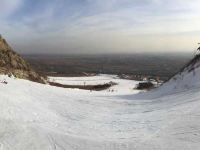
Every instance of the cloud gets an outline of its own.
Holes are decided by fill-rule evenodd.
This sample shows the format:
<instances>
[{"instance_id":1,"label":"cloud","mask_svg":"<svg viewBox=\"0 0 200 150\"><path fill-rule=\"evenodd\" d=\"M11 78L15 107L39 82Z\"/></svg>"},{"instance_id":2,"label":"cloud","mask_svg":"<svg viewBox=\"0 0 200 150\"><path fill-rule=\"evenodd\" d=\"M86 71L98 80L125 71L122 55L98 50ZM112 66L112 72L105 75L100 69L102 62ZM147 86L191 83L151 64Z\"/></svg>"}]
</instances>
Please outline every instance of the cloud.
<instances>
[{"instance_id":1,"label":"cloud","mask_svg":"<svg viewBox=\"0 0 200 150\"><path fill-rule=\"evenodd\" d=\"M1 5L0 6L0 17L6 17L10 15L18 8L19 8L22 3L22 0L0 0Z\"/></svg>"},{"instance_id":2,"label":"cloud","mask_svg":"<svg viewBox=\"0 0 200 150\"><path fill-rule=\"evenodd\" d=\"M14 44L12 45L23 52L39 52L52 53L55 49L59 49L55 52L66 53L74 52L81 53L94 53L111 51L115 52L124 50L126 52L139 50L144 51L155 51L163 50L166 44L172 49L173 46L176 50L183 48L182 46L174 44L184 40L185 50L190 48L199 37L198 36L200 23L199 19L200 15L200 10L198 7L200 4L199 0L189 1L191 0L41 0L0 0L2 5L0 7L0 28L2 33ZM157 41L161 42L159 45Z\"/></svg>"}]
</instances>

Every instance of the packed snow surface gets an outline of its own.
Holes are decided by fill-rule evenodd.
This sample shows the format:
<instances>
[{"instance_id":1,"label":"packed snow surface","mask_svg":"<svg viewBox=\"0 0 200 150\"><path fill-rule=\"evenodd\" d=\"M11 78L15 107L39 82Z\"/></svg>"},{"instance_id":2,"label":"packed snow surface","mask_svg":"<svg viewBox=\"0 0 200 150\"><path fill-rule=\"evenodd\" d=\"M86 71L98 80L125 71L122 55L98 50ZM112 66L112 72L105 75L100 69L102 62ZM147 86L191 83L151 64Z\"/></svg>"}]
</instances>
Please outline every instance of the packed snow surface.
<instances>
[{"instance_id":1,"label":"packed snow surface","mask_svg":"<svg viewBox=\"0 0 200 150\"><path fill-rule=\"evenodd\" d=\"M140 82L132 80L120 79L115 75L114 75L101 74L97 76L85 77L49 77L50 81L66 85L86 85L84 86L91 85L100 85L112 82L116 84L116 85L106 90L102 91L101 92L100 94L113 95L118 95L123 94L121 95L128 94L138 93L140 91L134 90L136 87L136 85ZM97 93L99 94L99 92Z\"/></svg>"},{"instance_id":2,"label":"packed snow surface","mask_svg":"<svg viewBox=\"0 0 200 150\"><path fill-rule=\"evenodd\" d=\"M66 78L50 78L56 82L68 84L93 84L113 81L119 84L110 88L114 90L107 90L98 92L74 89L67 89L49 86L28 81L8 77L2 75L0 78L0 150L200 150L200 90L198 86L185 90L176 90L175 85L167 84L159 89L148 92L139 92L133 89L138 82L134 81L119 79L115 76L104 75L92 77ZM197 83L200 79L195 79Z\"/></svg>"}]
</instances>

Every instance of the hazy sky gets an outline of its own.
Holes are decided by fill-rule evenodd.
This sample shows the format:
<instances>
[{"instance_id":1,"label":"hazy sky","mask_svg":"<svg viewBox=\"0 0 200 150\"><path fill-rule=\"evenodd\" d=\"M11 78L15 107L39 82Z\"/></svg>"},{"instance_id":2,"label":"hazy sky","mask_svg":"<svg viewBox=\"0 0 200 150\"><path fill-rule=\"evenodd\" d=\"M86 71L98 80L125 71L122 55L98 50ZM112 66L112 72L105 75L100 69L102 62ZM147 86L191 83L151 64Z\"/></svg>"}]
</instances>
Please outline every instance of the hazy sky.
<instances>
[{"instance_id":1,"label":"hazy sky","mask_svg":"<svg viewBox=\"0 0 200 150\"><path fill-rule=\"evenodd\" d=\"M13 48L22 53L111 53L113 52L118 53L151 52L172 52L176 51L191 52L197 48L197 43L200 42L200 0L0 0L0 32L11 44Z\"/></svg>"}]
</instances>

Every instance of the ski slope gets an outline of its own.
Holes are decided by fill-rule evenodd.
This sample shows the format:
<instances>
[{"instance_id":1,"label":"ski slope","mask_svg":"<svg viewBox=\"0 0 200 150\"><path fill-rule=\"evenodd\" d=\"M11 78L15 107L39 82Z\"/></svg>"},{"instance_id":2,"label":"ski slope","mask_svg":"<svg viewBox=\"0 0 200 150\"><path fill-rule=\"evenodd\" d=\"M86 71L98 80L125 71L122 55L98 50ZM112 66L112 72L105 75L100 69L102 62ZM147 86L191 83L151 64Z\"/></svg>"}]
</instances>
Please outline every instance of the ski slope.
<instances>
[{"instance_id":1,"label":"ski slope","mask_svg":"<svg viewBox=\"0 0 200 150\"><path fill-rule=\"evenodd\" d=\"M200 98L199 77L195 79L195 86L190 86L186 91L184 86L179 87L179 82L175 82L170 81L158 89L148 92L140 92L133 89L138 82L134 81L119 79L114 76L103 75L94 77L80 78L52 78L50 79L60 83L73 84L93 84L111 81L117 82L119 84L113 87L114 93L107 90L98 92L74 89L67 89L55 87L48 85L44 85L20 79L10 78L1 74L0 83L0 150L200 150ZM185 80L189 74L185 73L182 82L187 82ZM200 72L197 70L196 75ZM5 80L7 84L3 83Z\"/></svg>"},{"instance_id":2,"label":"ski slope","mask_svg":"<svg viewBox=\"0 0 200 150\"><path fill-rule=\"evenodd\" d=\"M110 88L106 90L96 92L92 91L97 94L112 95L120 95L138 93L139 91L134 89L136 88L136 87L139 82L140 81L138 81L123 79L118 78L117 75L113 75L101 74L100 75L87 77L49 77L49 79L50 81L66 85L83 85L102 85L111 82L116 83L116 85L115 85Z\"/></svg>"}]
</instances>

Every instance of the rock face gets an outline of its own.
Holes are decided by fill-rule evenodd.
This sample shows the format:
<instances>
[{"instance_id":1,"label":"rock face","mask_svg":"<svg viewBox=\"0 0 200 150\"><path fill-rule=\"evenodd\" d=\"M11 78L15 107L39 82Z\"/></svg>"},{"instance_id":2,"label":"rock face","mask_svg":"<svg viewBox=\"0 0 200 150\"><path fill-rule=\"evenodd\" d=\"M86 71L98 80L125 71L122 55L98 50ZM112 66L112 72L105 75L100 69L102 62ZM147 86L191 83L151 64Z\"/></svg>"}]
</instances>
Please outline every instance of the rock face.
<instances>
[{"instance_id":1,"label":"rock face","mask_svg":"<svg viewBox=\"0 0 200 150\"><path fill-rule=\"evenodd\" d=\"M14 75L17 78L26 79L37 82L44 83L45 83L45 78L40 75L33 70L30 66L22 57L12 50L12 49L8 44L5 39L3 39L0 35L0 74Z\"/></svg>"}]
</instances>

